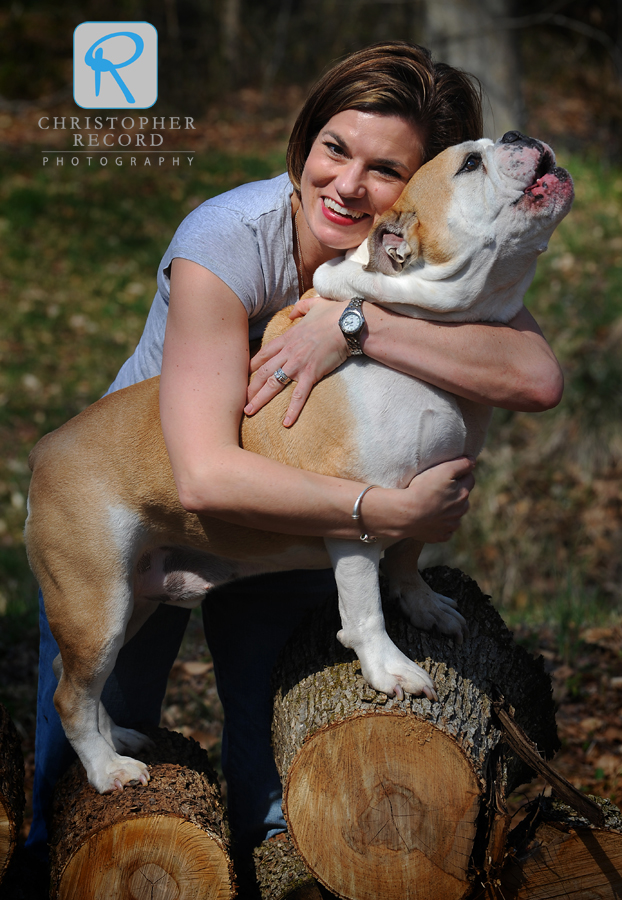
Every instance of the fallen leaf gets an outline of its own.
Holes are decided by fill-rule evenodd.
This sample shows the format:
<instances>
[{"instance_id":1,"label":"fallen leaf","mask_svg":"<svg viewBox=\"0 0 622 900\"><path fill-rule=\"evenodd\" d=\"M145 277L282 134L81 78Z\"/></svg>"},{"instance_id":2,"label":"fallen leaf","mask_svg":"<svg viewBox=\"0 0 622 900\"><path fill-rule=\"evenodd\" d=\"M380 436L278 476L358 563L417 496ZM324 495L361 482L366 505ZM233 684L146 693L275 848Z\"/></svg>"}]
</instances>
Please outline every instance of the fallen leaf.
<instances>
[{"instance_id":1,"label":"fallen leaf","mask_svg":"<svg viewBox=\"0 0 622 900\"><path fill-rule=\"evenodd\" d=\"M195 661L187 661L182 664L182 668L186 674L194 677L204 675L213 669L213 662Z\"/></svg>"},{"instance_id":2,"label":"fallen leaf","mask_svg":"<svg viewBox=\"0 0 622 900\"><path fill-rule=\"evenodd\" d=\"M586 733L594 732L600 729L604 724L603 720L597 717L587 717L580 722L580 726L582 730Z\"/></svg>"}]
</instances>

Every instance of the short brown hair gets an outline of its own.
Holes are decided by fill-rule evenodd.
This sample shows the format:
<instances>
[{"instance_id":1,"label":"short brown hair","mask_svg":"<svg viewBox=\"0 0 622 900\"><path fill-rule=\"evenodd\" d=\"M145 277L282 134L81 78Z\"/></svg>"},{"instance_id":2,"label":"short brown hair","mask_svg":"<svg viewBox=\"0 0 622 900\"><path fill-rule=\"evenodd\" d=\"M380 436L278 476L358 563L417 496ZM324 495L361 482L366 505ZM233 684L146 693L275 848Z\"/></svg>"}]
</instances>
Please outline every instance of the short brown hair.
<instances>
[{"instance_id":1,"label":"short brown hair","mask_svg":"<svg viewBox=\"0 0 622 900\"><path fill-rule=\"evenodd\" d=\"M314 86L294 125L287 150L287 165L289 174L296 191L300 192L300 179L313 142L326 123L335 115L349 109L399 116L414 124L423 136L423 163L448 147L466 140L479 139L482 135L481 86L470 76L446 64L434 62L429 51L417 45L396 41L375 44L348 56L328 71Z\"/></svg>"}]
</instances>

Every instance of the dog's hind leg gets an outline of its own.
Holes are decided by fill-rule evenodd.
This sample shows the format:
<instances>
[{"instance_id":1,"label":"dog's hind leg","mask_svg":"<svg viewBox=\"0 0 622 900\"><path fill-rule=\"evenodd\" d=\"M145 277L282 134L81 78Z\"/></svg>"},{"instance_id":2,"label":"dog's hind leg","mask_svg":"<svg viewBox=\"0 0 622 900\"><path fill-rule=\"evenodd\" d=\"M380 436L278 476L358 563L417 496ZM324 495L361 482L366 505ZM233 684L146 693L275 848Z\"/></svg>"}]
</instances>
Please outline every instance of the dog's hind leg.
<instances>
[{"instance_id":1,"label":"dog's hind leg","mask_svg":"<svg viewBox=\"0 0 622 900\"><path fill-rule=\"evenodd\" d=\"M50 626L61 650L62 666L56 663L56 671L60 673L59 683L54 696L54 702L67 737L85 767L89 782L101 793L116 790L133 781L147 783L149 776L147 765L133 758L119 754L113 747L116 741L125 746L138 747L138 737L120 740L119 735L126 729L118 730L104 711L103 717L104 733L100 732L100 698L105 683L114 667L119 650L123 644L132 606L130 586L120 580L109 584L107 597L95 593L100 573L91 571L88 578L79 585L74 575L71 593L73 603L63 603L62 591L48 583L46 605L49 611ZM57 621L60 614L62 625Z\"/></svg>"},{"instance_id":2,"label":"dog's hind leg","mask_svg":"<svg viewBox=\"0 0 622 900\"><path fill-rule=\"evenodd\" d=\"M408 539L398 543L387 549L383 563L383 572L388 576L390 596L397 600L402 610L415 627L428 631L435 627L443 634L447 635L461 643L468 634L467 622L458 611L456 601L433 591L422 578L417 566L423 545L412 539Z\"/></svg>"},{"instance_id":3,"label":"dog's hind leg","mask_svg":"<svg viewBox=\"0 0 622 900\"><path fill-rule=\"evenodd\" d=\"M108 713L102 701L100 699L98 713L98 721L100 734L106 739L110 746L120 754L136 754L145 749L154 747L153 741L145 735L133 729L119 726L113 720ZM131 617L126 628L124 643L128 642L140 629L157 608L158 604L150 601L141 600L134 597L134 605Z\"/></svg>"},{"instance_id":4,"label":"dog's hind leg","mask_svg":"<svg viewBox=\"0 0 622 900\"><path fill-rule=\"evenodd\" d=\"M137 753L141 750L154 744L146 735L132 729L124 728L116 725L109 715L100 699L98 707L98 726L100 734L104 737L112 749L119 753ZM53 660L53 671L59 683L63 673L62 658L60 654Z\"/></svg>"},{"instance_id":5,"label":"dog's hind leg","mask_svg":"<svg viewBox=\"0 0 622 900\"><path fill-rule=\"evenodd\" d=\"M403 697L405 692L417 695L424 694L431 700L436 700L436 692L430 676L401 652L387 634L382 609L378 577L380 552L378 544L366 544L356 541L325 539L325 543L333 565L339 596L339 608L343 627L337 636L341 644L354 650L359 659L363 676L373 688L390 696Z\"/></svg>"}]
</instances>

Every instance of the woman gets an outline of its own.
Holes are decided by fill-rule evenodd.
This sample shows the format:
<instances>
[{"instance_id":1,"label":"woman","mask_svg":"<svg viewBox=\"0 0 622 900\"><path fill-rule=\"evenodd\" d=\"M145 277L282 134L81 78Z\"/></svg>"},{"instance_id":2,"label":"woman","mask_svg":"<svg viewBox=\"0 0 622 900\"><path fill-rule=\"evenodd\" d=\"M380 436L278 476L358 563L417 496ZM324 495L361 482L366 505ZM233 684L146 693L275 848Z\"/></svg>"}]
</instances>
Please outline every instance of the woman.
<instances>
[{"instance_id":1,"label":"woman","mask_svg":"<svg viewBox=\"0 0 622 900\"><path fill-rule=\"evenodd\" d=\"M250 340L260 337L268 318L311 286L316 266L364 240L376 216L391 206L412 174L430 157L451 144L481 136L479 99L467 77L449 67L433 63L426 50L396 41L357 52L329 72L313 90L294 127L288 153L288 176L244 186L202 205L181 224L158 271L158 290L141 341L110 389L115 390L161 372L161 422L181 502L188 510L259 528L297 534L358 538L351 515L354 502L365 485L290 468L242 450L237 443L242 412L252 415L291 379L297 382L283 427L293 425L313 384L344 361L349 349L338 322L344 305L319 298L298 303L295 313L302 322L261 350L250 365L257 373L247 394ZM280 809L280 785L270 750L270 670L282 645L304 615L335 589L331 573L285 573L245 581L211 594L204 606L204 618L224 709L223 767L228 781L230 819L237 843L244 850L286 827ZM446 325L401 317L364 302L365 328L357 335L362 352L390 366L477 401L512 409L540 410L558 403L562 381L557 363L531 316L524 309L509 325ZM474 462L462 458L426 471L405 490L374 490L364 497L365 528L373 534L431 542L449 539L467 508ZM158 720L167 675L182 638L188 612L162 606L122 652L102 697L119 725ZM28 844L42 850L51 789L71 755L51 701L56 684L49 665L57 651L42 611L35 818Z\"/></svg>"}]
</instances>

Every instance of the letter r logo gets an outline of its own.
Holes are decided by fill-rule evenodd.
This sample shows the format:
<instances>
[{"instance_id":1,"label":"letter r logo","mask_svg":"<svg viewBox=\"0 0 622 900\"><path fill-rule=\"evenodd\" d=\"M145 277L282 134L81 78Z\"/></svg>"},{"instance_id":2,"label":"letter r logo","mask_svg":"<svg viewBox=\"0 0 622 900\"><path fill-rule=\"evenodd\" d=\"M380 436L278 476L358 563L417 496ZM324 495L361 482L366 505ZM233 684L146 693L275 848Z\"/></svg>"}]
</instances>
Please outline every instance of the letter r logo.
<instances>
[{"instance_id":1,"label":"letter r logo","mask_svg":"<svg viewBox=\"0 0 622 900\"><path fill-rule=\"evenodd\" d=\"M157 101L158 87L157 30L148 22L84 22L74 30L74 99L77 105L87 109L142 109L151 107Z\"/></svg>"}]
</instances>

